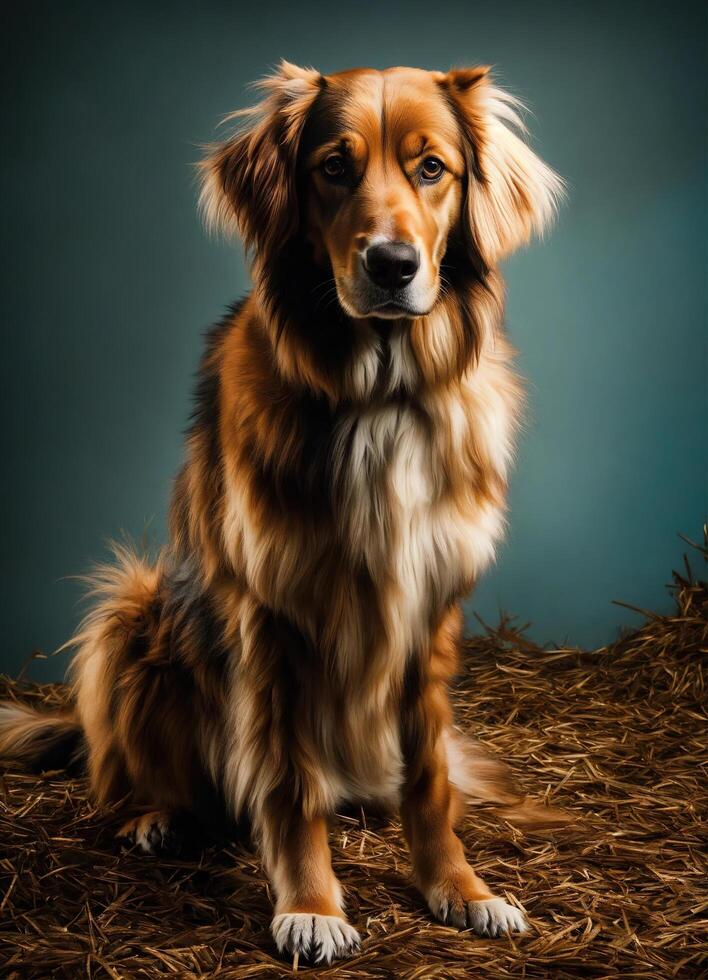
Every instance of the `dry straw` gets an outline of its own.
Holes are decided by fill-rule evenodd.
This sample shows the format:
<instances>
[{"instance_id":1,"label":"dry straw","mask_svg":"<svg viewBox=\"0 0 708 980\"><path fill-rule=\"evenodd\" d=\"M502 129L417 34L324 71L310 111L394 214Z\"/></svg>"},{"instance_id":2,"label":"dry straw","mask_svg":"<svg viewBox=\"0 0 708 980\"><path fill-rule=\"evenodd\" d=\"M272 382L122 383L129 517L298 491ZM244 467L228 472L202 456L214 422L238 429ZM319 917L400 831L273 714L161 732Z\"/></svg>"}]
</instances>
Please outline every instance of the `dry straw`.
<instances>
[{"instance_id":1,"label":"dry straw","mask_svg":"<svg viewBox=\"0 0 708 980\"><path fill-rule=\"evenodd\" d=\"M434 924L408 879L409 865L398 822L361 814L339 816L332 829L334 864L346 890L350 915L365 939L361 956L330 968L298 971L341 978L509 978L623 977L628 978L700 977L708 974L706 863L706 747L704 657L708 647L708 583L687 571L674 576L675 612L666 616L647 614L644 626L610 646L593 651L538 648L508 621L469 642L457 698L458 724L511 764L528 793L571 814L575 820L555 830L512 824L507 814L482 805L470 807L460 830L470 858L491 887L522 902L533 924L530 935L489 941ZM246 842L210 847L192 860L162 860L118 854L112 841L117 816L94 809L83 780L52 773L40 778L9 769L3 777L0 835L0 975L4 978L279 977L292 975L292 965L277 960L269 934L270 895L256 858ZM4 695L35 703L58 704L67 696L61 685L32 685L3 680ZM697 560L708 558L703 546Z\"/></svg>"}]
</instances>

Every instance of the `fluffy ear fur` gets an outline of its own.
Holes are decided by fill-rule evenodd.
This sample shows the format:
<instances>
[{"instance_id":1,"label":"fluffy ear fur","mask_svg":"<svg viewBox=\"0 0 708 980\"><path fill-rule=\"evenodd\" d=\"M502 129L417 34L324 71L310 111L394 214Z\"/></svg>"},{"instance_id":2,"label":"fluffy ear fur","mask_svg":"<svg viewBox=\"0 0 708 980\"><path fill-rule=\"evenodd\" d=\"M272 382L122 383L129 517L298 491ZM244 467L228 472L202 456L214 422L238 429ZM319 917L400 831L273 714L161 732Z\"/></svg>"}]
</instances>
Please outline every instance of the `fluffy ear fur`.
<instances>
[{"instance_id":1,"label":"fluffy ear fur","mask_svg":"<svg viewBox=\"0 0 708 980\"><path fill-rule=\"evenodd\" d=\"M283 61L276 72L259 83L258 87L266 93L262 101L252 108L233 113L224 120L244 119L251 123L224 142L207 148L207 154L199 166L201 181L200 207L207 226L213 229L241 235L246 246L265 253L271 245L280 245L296 230L298 219L298 206L296 196L296 159L301 133L310 108L324 84L323 76L311 69L304 69Z\"/></svg>"},{"instance_id":2,"label":"fluffy ear fur","mask_svg":"<svg viewBox=\"0 0 708 980\"><path fill-rule=\"evenodd\" d=\"M533 233L541 234L552 219L564 194L563 180L535 155L524 140L527 132L518 110L523 108L520 101L491 84L488 67L451 70L439 79L458 117L468 153L468 181L463 219L470 244L486 267L490 267L525 243Z\"/></svg>"}]
</instances>

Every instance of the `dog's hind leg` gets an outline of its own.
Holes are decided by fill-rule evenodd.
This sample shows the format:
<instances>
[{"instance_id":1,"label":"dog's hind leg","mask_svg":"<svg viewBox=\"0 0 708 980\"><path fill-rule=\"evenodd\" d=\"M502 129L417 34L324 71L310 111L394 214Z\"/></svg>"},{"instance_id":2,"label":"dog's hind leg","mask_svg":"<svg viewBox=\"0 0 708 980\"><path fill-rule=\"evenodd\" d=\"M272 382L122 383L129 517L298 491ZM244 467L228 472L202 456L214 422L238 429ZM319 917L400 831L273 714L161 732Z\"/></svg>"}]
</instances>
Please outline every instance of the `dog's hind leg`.
<instances>
[{"instance_id":1,"label":"dog's hind leg","mask_svg":"<svg viewBox=\"0 0 708 980\"><path fill-rule=\"evenodd\" d=\"M116 548L114 563L99 567L90 580L93 607L81 626L79 632L67 645L76 651L71 667L76 714L84 733L88 776L92 794L100 805L114 805L132 794L136 788L128 770L123 734L118 716L121 700L121 688L127 672L157 631L161 569L146 562L127 548Z\"/></svg>"},{"instance_id":2,"label":"dog's hind leg","mask_svg":"<svg viewBox=\"0 0 708 980\"><path fill-rule=\"evenodd\" d=\"M116 838L124 849L134 850L140 854L177 856L193 848L199 838L197 831L197 822L188 814L181 811L154 810L130 818L124 823L116 834Z\"/></svg>"},{"instance_id":3,"label":"dog's hind leg","mask_svg":"<svg viewBox=\"0 0 708 980\"><path fill-rule=\"evenodd\" d=\"M125 549L118 553L116 563L98 572L94 592L100 598L77 639L78 652L73 665L77 713L85 734L91 790L100 804L114 805L122 801L146 815L127 822L123 834L142 852L168 851L175 847L185 825L181 815L192 814L207 823L220 806L217 784L219 734L221 730L221 704L224 664L217 647L217 633L208 633L210 611L200 589L200 582L186 570L167 569L159 562L153 566ZM178 816L168 820L164 814Z\"/></svg>"}]
</instances>

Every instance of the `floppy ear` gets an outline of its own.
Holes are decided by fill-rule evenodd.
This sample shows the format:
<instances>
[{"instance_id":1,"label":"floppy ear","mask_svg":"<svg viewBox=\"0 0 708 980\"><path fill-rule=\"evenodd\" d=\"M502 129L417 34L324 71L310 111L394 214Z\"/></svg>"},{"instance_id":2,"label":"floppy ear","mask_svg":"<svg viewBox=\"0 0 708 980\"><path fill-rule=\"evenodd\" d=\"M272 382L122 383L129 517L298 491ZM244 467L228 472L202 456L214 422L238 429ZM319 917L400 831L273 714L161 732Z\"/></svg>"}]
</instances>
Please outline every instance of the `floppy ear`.
<instances>
[{"instance_id":1,"label":"floppy ear","mask_svg":"<svg viewBox=\"0 0 708 980\"><path fill-rule=\"evenodd\" d=\"M264 252L270 244L282 244L296 229L298 221L298 205L296 195L296 158L302 130L309 110L324 84L324 77L312 69L303 69L282 60L277 72L259 82L257 87L266 93L262 101L252 108L233 113L224 120L247 119L251 123L222 143L210 146L203 161L198 165L201 179L200 209L209 228L242 235L245 245Z\"/></svg>"},{"instance_id":2,"label":"floppy ear","mask_svg":"<svg viewBox=\"0 0 708 980\"><path fill-rule=\"evenodd\" d=\"M460 124L468 159L466 202L464 211L465 231L476 254L488 268L529 240L532 233L541 234L553 218L564 193L563 180L535 155L524 140L528 133L518 112L523 106L518 100L494 86L489 79L489 68L483 67L452 70L440 79Z\"/></svg>"}]
</instances>

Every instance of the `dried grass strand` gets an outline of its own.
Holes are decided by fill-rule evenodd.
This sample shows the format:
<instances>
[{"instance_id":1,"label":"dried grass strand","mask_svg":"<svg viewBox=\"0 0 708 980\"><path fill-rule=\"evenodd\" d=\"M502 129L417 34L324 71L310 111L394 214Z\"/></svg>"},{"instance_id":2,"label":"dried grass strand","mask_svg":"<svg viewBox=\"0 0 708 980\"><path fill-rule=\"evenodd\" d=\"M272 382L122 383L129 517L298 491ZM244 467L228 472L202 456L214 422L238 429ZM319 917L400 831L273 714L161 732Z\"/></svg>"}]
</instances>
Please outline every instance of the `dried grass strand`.
<instances>
[{"instance_id":1,"label":"dried grass strand","mask_svg":"<svg viewBox=\"0 0 708 980\"><path fill-rule=\"evenodd\" d=\"M527 909L533 931L516 939L484 940L433 923L408 878L409 865L398 822L362 813L344 814L332 826L334 864L345 888L351 917L366 939L358 958L324 969L295 964L298 973L341 978L525 978L618 977L628 978L699 977L707 974L708 905L706 848L706 711L705 656L708 651L708 583L687 569L674 575L675 610L667 617L649 613L641 628L598 650L538 647L508 618L466 643L463 672L456 695L458 725L510 763L519 780L539 803L558 807L575 818L571 824L539 828L531 818L525 825L486 804L470 807L460 830L472 862L492 887ZM0 975L6 978L90 977L269 978L292 976L293 966L276 958L269 933L270 895L257 859L246 841L211 847L194 860L157 860L116 853L112 839L119 815L94 808L83 781L57 772L38 777L9 768L0 786ZM61 684L36 685L5 678L1 695L55 709L65 703L67 692ZM699 560L708 558L706 546L698 548Z\"/></svg>"}]
</instances>

